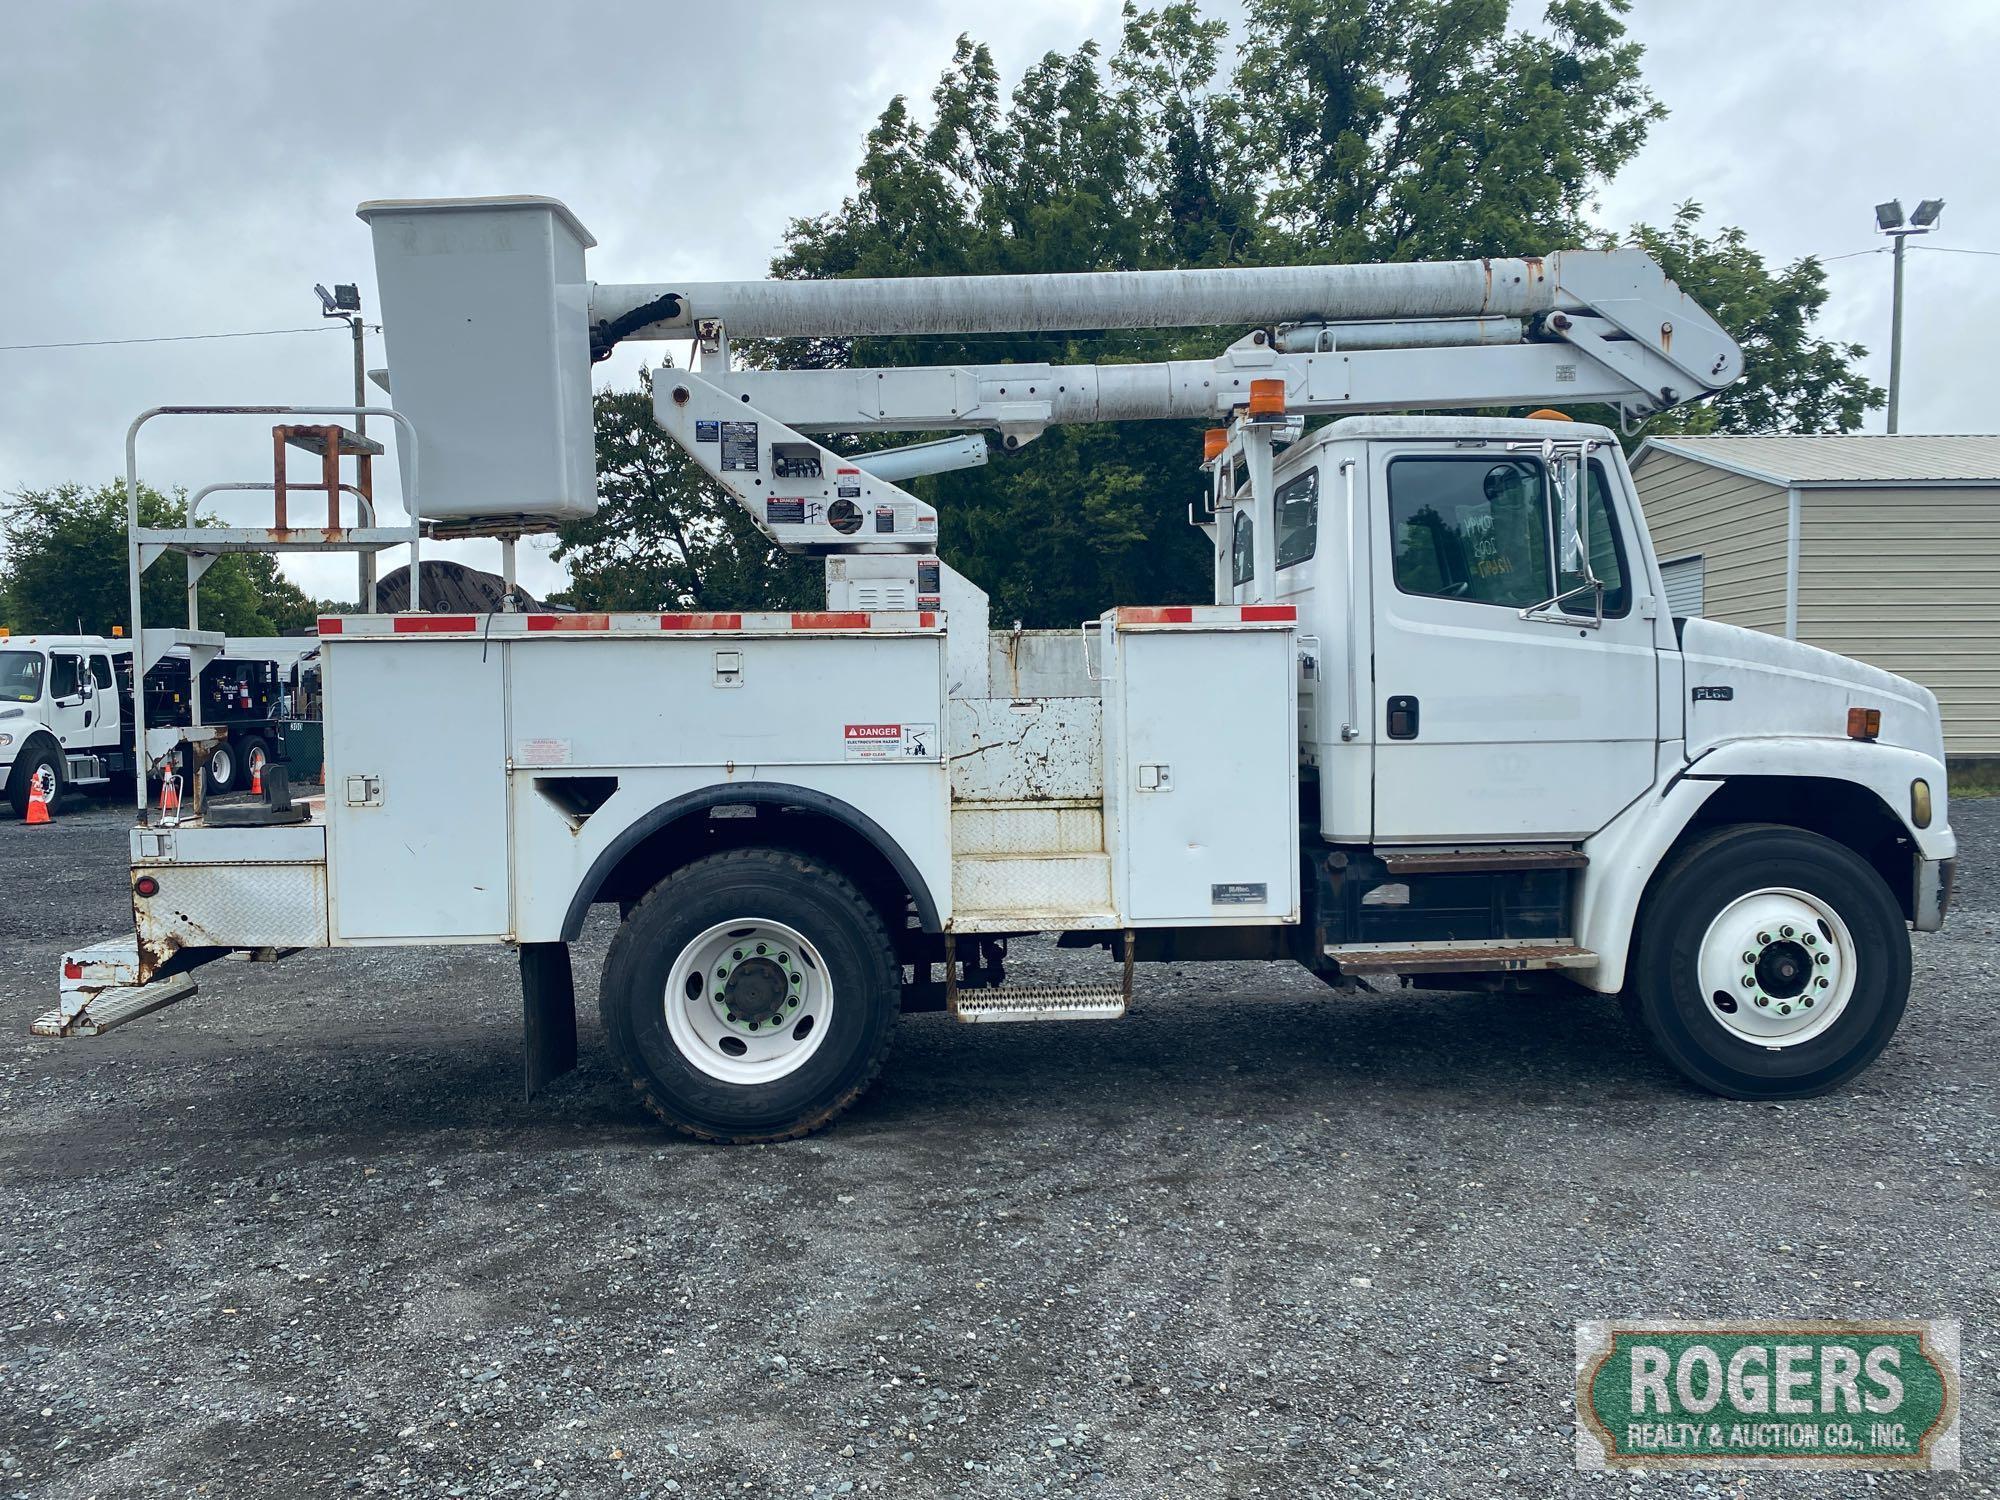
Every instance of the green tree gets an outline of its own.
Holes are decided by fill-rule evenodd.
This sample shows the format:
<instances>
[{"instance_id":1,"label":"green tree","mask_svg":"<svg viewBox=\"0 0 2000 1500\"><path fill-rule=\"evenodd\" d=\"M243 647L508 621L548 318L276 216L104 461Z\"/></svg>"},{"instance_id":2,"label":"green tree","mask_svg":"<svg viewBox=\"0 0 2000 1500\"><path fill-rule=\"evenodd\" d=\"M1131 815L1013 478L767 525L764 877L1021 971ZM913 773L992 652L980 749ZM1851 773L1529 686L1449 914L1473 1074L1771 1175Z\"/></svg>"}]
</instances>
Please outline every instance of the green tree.
<instances>
[{"instance_id":1,"label":"green tree","mask_svg":"<svg viewBox=\"0 0 2000 1500\"><path fill-rule=\"evenodd\" d=\"M819 568L810 562L782 554L735 503L652 421L651 372L642 371L639 391L597 393L594 402L599 509L590 518L562 526L554 557L568 566L572 584L559 601L592 610L815 608L821 599Z\"/></svg>"},{"instance_id":2,"label":"green tree","mask_svg":"<svg viewBox=\"0 0 2000 1500\"><path fill-rule=\"evenodd\" d=\"M1749 244L1741 228L1722 228L1711 236L1702 233L1703 208L1692 200L1677 207L1667 228L1637 225L1631 234L1677 283L1732 333L1745 353L1745 376L1706 402L1676 407L1646 421L1640 435L1675 432L1848 432L1859 426L1866 412L1884 406L1885 396L1857 367L1868 351L1863 345L1826 340L1813 334L1813 322L1829 297L1822 262L1808 256L1775 271Z\"/></svg>"},{"instance_id":3,"label":"green tree","mask_svg":"<svg viewBox=\"0 0 2000 1500\"><path fill-rule=\"evenodd\" d=\"M13 631L108 633L116 626L130 631L125 487L121 481L95 487L70 482L49 489L16 491L0 503L0 533L6 544L0 559L0 615ZM201 626L235 636L269 636L311 626L316 612L313 601L278 571L274 557L260 554L231 554L217 559L200 581ZM185 572L176 559L164 558L145 573L142 603L147 626L168 627L186 625ZM177 491L173 499L142 485L139 516L146 526L176 526L184 512L185 494Z\"/></svg>"},{"instance_id":4,"label":"green tree","mask_svg":"<svg viewBox=\"0 0 2000 1500\"><path fill-rule=\"evenodd\" d=\"M1232 78L1222 76L1223 27L1186 2L1147 12L1128 6L1118 49L1106 60L1095 43L1034 63L1004 104L989 51L963 38L922 119L896 97L869 134L855 192L832 213L793 222L773 269L782 277L1123 269L1516 252L1581 241L1589 188L1636 152L1658 108L1638 81L1639 48L1623 40L1623 0L1557 0L1542 32L1508 31L1505 0L1252 0L1242 58ZM946 558L993 593L996 619L1069 624L1120 600L1206 599L1212 574L1208 544L1186 521L1200 488L1198 427L1186 423L1062 428L987 468L928 482ZM1213 354L1221 339L1214 330L786 344L767 352L775 363L1100 362Z\"/></svg>"}]
</instances>

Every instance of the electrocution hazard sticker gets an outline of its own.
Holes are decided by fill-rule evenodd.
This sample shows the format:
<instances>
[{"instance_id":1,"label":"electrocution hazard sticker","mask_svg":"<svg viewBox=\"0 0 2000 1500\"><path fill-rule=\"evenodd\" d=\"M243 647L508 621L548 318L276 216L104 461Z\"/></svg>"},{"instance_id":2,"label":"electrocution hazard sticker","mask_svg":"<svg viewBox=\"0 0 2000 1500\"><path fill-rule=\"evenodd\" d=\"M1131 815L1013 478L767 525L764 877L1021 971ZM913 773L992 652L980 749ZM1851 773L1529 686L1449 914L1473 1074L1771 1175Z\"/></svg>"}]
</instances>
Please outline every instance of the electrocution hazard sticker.
<instances>
[{"instance_id":1,"label":"electrocution hazard sticker","mask_svg":"<svg viewBox=\"0 0 2000 1500\"><path fill-rule=\"evenodd\" d=\"M884 724L845 724L843 732L844 759L851 762L862 761L875 762L917 760L934 760L937 756L935 723L904 724L888 723Z\"/></svg>"}]
</instances>

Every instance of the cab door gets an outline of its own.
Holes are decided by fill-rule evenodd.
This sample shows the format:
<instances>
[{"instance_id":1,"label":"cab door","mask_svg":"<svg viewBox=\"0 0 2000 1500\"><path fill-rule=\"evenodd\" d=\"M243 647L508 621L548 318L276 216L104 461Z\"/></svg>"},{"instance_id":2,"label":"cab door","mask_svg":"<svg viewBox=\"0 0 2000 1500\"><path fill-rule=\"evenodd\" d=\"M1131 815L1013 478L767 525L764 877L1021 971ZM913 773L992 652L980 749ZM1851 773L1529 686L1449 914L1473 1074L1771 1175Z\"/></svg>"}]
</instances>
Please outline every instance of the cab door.
<instances>
[{"instance_id":1,"label":"cab door","mask_svg":"<svg viewBox=\"0 0 2000 1500\"><path fill-rule=\"evenodd\" d=\"M1538 447L1492 441L1461 444L1375 444L1369 460L1374 634L1373 757L1374 838L1379 842L1578 841L1596 831L1652 785L1658 729L1657 662L1653 623L1639 607L1641 556L1621 524L1630 516L1602 452L1586 461L1574 493L1584 511L1591 569L1604 586L1601 625L1590 589L1556 605L1550 601L1585 582L1578 555L1557 563L1558 495Z\"/></svg>"},{"instance_id":2,"label":"cab door","mask_svg":"<svg viewBox=\"0 0 2000 1500\"><path fill-rule=\"evenodd\" d=\"M78 652L57 649L50 652L47 720L49 728L66 752L80 753L90 748L96 712L96 699L85 656Z\"/></svg>"}]
</instances>

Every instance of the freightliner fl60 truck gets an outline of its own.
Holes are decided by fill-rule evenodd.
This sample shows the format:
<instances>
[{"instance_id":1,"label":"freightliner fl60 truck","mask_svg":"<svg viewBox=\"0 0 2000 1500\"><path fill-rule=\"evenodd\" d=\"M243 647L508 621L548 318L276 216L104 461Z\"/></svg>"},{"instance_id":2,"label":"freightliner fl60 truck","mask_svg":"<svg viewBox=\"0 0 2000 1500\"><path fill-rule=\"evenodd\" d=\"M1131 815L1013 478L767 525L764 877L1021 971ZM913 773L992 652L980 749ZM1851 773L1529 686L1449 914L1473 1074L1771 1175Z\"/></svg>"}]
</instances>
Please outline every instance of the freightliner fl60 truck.
<instances>
[{"instance_id":1,"label":"freightliner fl60 truck","mask_svg":"<svg viewBox=\"0 0 2000 1500\"><path fill-rule=\"evenodd\" d=\"M1555 987L1622 997L1651 1043L1697 1086L1744 1099L1811 1096L1853 1078L1892 1038L1910 989L1910 931L1942 924L1954 867L1937 701L1916 683L1792 641L1671 614L1631 479L1612 431L1544 415L1516 421L1448 412L1606 403L1633 419L1724 388L1741 370L1737 345L1635 249L1463 262L908 280L607 285L586 278L587 233L560 202L514 199L369 202L394 406L354 411L395 423L404 492L427 534L512 537L594 508L591 363L624 338L694 340L700 367L658 373L655 420L783 548L824 557L826 609L781 614L359 615L321 622L327 785L323 800L140 813L130 838L135 933L70 955L45 1034L90 1033L188 993L194 967L229 951L397 944L501 944L520 953L530 1088L574 1064L570 945L600 903L621 914L598 990L610 1051L648 1109L682 1132L723 1142L787 1138L832 1121L880 1071L899 1010L938 1007L967 1022L1122 1016L1136 962L1293 958L1336 986ZM991 629L984 593L938 557L937 512L896 481L1004 455L1054 424L1192 418L1208 428L1189 515L1214 547L1210 602L1124 605L1060 632ZM729 342L1199 325L1239 331L1216 357L1163 363L752 370L733 367ZM414 543L415 529L142 531L133 517L133 583L168 552ZM1056 988L1005 984L1006 940L1053 933L1111 978ZM282 426L279 436L335 458L360 446L346 428ZM151 756L206 743L201 723L142 733ZM945 433L917 446L849 456L850 435ZM145 651L217 649L197 632L141 631Z\"/></svg>"}]
</instances>

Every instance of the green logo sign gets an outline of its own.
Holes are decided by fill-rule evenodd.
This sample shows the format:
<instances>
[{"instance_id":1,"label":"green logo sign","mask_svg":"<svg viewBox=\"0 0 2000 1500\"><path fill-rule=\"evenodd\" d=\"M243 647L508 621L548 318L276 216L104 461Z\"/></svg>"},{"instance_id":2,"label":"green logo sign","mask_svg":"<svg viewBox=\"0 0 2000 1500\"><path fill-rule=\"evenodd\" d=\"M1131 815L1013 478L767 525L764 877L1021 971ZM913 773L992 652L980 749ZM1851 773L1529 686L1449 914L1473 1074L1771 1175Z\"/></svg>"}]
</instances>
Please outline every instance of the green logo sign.
<instances>
[{"instance_id":1,"label":"green logo sign","mask_svg":"<svg viewBox=\"0 0 2000 1500\"><path fill-rule=\"evenodd\" d=\"M1959 1469L1959 1324L1952 1320L1901 1322L1589 1322L1577 1327L1576 1402L1578 1467L1588 1469L1649 1467Z\"/></svg>"}]
</instances>

